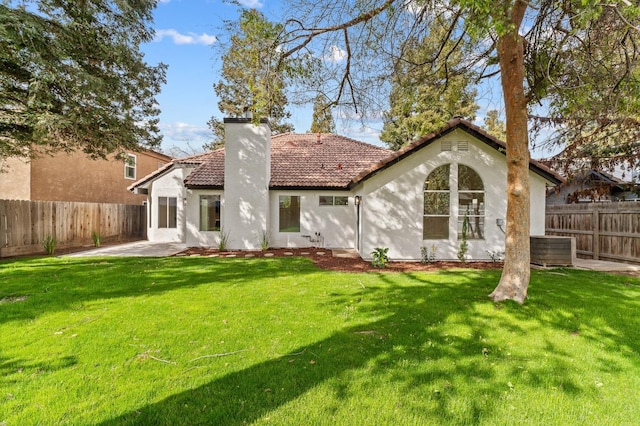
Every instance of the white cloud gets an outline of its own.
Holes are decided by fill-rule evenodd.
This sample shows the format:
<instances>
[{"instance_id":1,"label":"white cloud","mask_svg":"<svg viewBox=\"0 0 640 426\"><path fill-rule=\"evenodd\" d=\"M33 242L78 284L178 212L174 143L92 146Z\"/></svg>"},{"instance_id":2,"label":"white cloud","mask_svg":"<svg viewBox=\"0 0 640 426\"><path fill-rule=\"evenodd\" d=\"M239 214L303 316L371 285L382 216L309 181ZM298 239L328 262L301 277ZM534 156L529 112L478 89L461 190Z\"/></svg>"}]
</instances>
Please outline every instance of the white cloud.
<instances>
[{"instance_id":1,"label":"white cloud","mask_svg":"<svg viewBox=\"0 0 640 426\"><path fill-rule=\"evenodd\" d=\"M178 45L190 44L209 45L214 44L217 40L216 36L205 34L207 33L198 34L190 32L186 34L182 34L177 31L173 29L164 29L160 30L157 30L154 39L155 42L160 42L166 37L172 38L174 43Z\"/></svg>"},{"instance_id":2,"label":"white cloud","mask_svg":"<svg viewBox=\"0 0 640 426\"><path fill-rule=\"evenodd\" d=\"M380 131L372 127L360 126L362 127L343 127L339 129L338 133L353 139L357 140L374 145L386 148L386 145L380 139Z\"/></svg>"},{"instance_id":3,"label":"white cloud","mask_svg":"<svg viewBox=\"0 0 640 426\"><path fill-rule=\"evenodd\" d=\"M258 0L239 0L240 5L241 5L248 8L260 8L264 5Z\"/></svg>"},{"instance_id":4,"label":"white cloud","mask_svg":"<svg viewBox=\"0 0 640 426\"><path fill-rule=\"evenodd\" d=\"M160 130L165 139L165 144L192 143L198 145L206 142L213 137L211 131L207 126L204 126L181 122L174 122L170 123L162 122L159 125Z\"/></svg>"},{"instance_id":5,"label":"white cloud","mask_svg":"<svg viewBox=\"0 0 640 426\"><path fill-rule=\"evenodd\" d=\"M329 48L329 54L324 57L324 59L328 61L333 63L337 63L342 61L346 58L347 54L347 52L339 47L332 44Z\"/></svg>"},{"instance_id":6,"label":"white cloud","mask_svg":"<svg viewBox=\"0 0 640 426\"><path fill-rule=\"evenodd\" d=\"M172 0L159 0L159 3L168 3Z\"/></svg>"}]
</instances>

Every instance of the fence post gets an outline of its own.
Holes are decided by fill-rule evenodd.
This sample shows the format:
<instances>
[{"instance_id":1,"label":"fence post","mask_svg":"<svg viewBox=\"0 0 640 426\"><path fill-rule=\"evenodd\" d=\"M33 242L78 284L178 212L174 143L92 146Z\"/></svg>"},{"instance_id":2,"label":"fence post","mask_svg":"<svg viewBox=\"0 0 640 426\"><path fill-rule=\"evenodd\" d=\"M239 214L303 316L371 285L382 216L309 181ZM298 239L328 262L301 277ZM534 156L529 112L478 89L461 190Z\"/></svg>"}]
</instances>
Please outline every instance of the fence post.
<instances>
[{"instance_id":1,"label":"fence post","mask_svg":"<svg viewBox=\"0 0 640 426\"><path fill-rule=\"evenodd\" d=\"M592 225L593 233L592 240L593 248L592 246L593 256L593 260L599 260L600 256L600 237L599 214L599 210L598 206L594 206L592 219Z\"/></svg>"}]
</instances>

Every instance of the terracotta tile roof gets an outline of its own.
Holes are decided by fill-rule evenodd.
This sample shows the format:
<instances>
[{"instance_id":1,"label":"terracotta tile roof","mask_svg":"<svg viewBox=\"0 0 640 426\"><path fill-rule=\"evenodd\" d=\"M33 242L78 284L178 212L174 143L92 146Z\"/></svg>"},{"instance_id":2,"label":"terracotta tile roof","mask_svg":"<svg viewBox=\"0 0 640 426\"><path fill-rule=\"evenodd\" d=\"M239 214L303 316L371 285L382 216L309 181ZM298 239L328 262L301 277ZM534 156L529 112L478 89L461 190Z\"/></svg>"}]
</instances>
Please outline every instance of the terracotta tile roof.
<instances>
[{"instance_id":1,"label":"terracotta tile roof","mask_svg":"<svg viewBox=\"0 0 640 426\"><path fill-rule=\"evenodd\" d=\"M191 165L196 166L205 163L212 156L212 152L205 153L183 158L173 160L134 183L127 188L130 192L141 186L143 186L150 181L166 173L177 165Z\"/></svg>"},{"instance_id":2,"label":"terracotta tile roof","mask_svg":"<svg viewBox=\"0 0 640 426\"><path fill-rule=\"evenodd\" d=\"M472 123L456 117L440 130L423 137L395 152L334 134L301 134L289 133L273 136L271 142L271 174L270 189L350 189L415 152L429 145L455 129L461 128L491 147L504 154L505 144ZM185 186L193 188L223 189L224 183L224 148L206 153L173 161L164 167L130 186L131 190L159 176L178 164L199 166L185 180ZM535 160L531 160L529 169L553 183L558 184L564 180L559 174Z\"/></svg>"},{"instance_id":3,"label":"terracotta tile roof","mask_svg":"<svg viewBox=\"0 0 640 426\"><path fill-rule=\"evenodd\" d=\"M222 189L224 184L224 148L221 148L208 153L207 161L204 162L186 178L184 182L186 187L194 187L216 189Z\"/></svg>"},{"instance_id":4,"label":"terracotta tile roof","mask_svg":"<svg viewBox=\"0 0 640 426\"><path fill-rule=\"evenodd\" d=\"M348 184L364 169L390 155L391 151L341 136L330 134L301 134L288 133L273 136L271 142L271 188L335 188L346 189ZM222 188L224 183L224 149L211 152L207 160L184 180L187 187L209 188Z\"/></svg>"},{"instance_id":5,"label":"terracotta tile roof","mask_svg":"<svg viewBox=\"0 0 640 426\"><path fill-rule=\"evenodd\" d=\"M375 146L344 137L332 134L302 134L283 134L272 137L272 149L271 188L345 188L362 170L367 168L390 155L391 151Z\"/></svg>"}]
</instances>

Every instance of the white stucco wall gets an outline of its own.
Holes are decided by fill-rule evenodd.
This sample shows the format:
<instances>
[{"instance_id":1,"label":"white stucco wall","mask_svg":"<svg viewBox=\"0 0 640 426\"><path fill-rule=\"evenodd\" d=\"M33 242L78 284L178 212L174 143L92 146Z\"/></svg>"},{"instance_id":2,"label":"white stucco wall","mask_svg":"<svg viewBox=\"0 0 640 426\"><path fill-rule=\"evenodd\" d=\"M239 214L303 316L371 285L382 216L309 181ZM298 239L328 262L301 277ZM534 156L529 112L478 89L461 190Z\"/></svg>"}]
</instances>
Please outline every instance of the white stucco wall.
<instances>
[{"instance_id":1,"label":"white stucco wall","mask_svg":"<svg viewBox=\"0 0 640 426\"><path fill-rule=\"evenodd\" d=\"M530 235L545 235L545 222L546 200L546 191L547 183L543 178L536 174L530 173L531 203L531 214Z\"/></svg>"},{"instance_id":2,"label":"white stucco wall","mask_svg":"<svg viewBox=\"0 0 640 426\"><path fill-rule=\"evenodd\" d=\"M504 234L496 224L496 220L506 218L506 164L504 155L460 130L456 130L367 180L362 184L362 226L360 252L364 258L370 258L370 253L377 247L389 247L389 257L396 260L421 259L420 246L430 248L435 245L437 259L456 259L460 243L457 237L457 220L449 220L449 240L423 240L423 185L428 175L437 167L447 164L462 164L470 167L478 173L483 181L485 193L485 217L484 240L468 240L469 249L467 259L479 260L489 259L488 251L504 251ZM545 181L532 173L531 186L531 234L544 234ZM458 216L456 190L451 193L451 219ZM457 141L469 141L468 151L457 151ZM441 151L441 142L452 142L453 151ZM457 182L452 182L452 190Z\"/></svg>"},{"instance_id":3,"label":"white stucco wall","mask_svg":"<svg viewBox=\"0 0 640 426\"><path fill-rule=\"evenodd\" d=\"M271 191L270 198L270 219L271 239L273 247L306 247L343 248L355 248L356 219L353 193L342 191ZM300 232L279 232L279 195L300 196ZM319 206L319 195L334 196L348 196L348 206ZM313 242L309 239L316 239L316 232L320 233L320 241ZM304 238L305 234L312 238Z\"/></svg>"},{"instance_id":4,"label":"white stucco wall","mask_svg":"<svg viewBox=\"0 0 640 426\"><path fill-rule=\"evenodd\" d=\"M224 213L224 192L221 190L193 190L187 189L186 194L186 243L188 247L205 247L218 248L220 240L220 231L200 231L200 213L199 204L201 195L216 195L220 196L221 206L221 225L224 229L223 217Z\"/></svg>"},{"instance_id":5,"label":"white stucco wall","mask_svg":"<svg viewBox=\"0 0 640 426\"><path fill-rule=\"evenodd\" d=\"M271 247L280 248L313 247L334 248L355 248L356 224L356 210L353 193L341 191L271 191L269 195L270 210L268 216L270 220L268 226ZM221 195L221 227L228 233L230 242L238 231L237 227L239 222L235 220L235 214L225 214L228 207L224 190L186 190L186 217L187 221L186 230L186 242L188 246L199 247L218 247L220 233L216 231L206 232L199 230L199 195ZM279 195L300 196L300 232L279 232ZM348 197L348 206L319 206L319 199L320 195L329 196ZM247 244L241 249L254 250L260 248L261 232L257 231L251 234L243 233ZM232 223L228 222L231 216ZM320 234L317 238L316 232Z\"/></svg>"},{"instance_id":6,"label":"white stucco wall","mask_svg":"<svg viewBox=\"0 0 640 426\"><path fill-rule=\"evenodd\" d=\"M255 250L260 249L260 242L259 235L267 230L269 217L270 145L271 130L267 124L254 125L250 120L225 120L225 178L224 183L225 193L222 220L222 227L229 236L228 247L232 249L242 249Z\"/></svg>"},{"instance_id":7,"label":"white stucco wall","mask_svg":"<svg viewBox=\"0 0 640 426\"><path fill-rule=\"evenodd\" d=\"M421 259L420 247L436 246L436 259L456 259L460 243L457 236L457 181L452 180L451 214L449 224L449 240L423 240L423 185L428 175L439 166L451 164L454 171L461 163L475 170L483 180L485 195L484 240L468 240L469 250L466 258L473 260L489 259L488 251L504 251L504 234L495 222L499 219L504 220L506 215L506 169L505 156L461 130L455 131L366 180L352 191L284 190L268 190L268 155L264 156L264 129L252 125L248 127L237 126L227 130L228 137L242 140L226 164L225 190L185 190L183 180L194 168L175 168L149 184L150 201L148 238L152 241L181 241L190 246L218 247L220 231L204 232L199 230L199 196L208 194L221 196L221 226L229 236L228 249L259 250L261 233L265 230L270 234L270 246L278 248L310 247L339 248L356 248L365 259L369 259L372 251L377 247L387 247L392 260ZM545 179L531 172L531 235L544 235ZM280 195L300 197L300 232L279 232L279 199ZM158 229L158 197L177 197L177 228ZM348 196L348 206L320 206L318 198L322 196ZM357 194L362 197L359 231L354 198ZM453 151L441 151L441 142L452 142ZM457 150L458 141L468 141L468 151Z\"/></svg>"},{"instance_id":8,"label":"white stucco wall","mask_svg":"<svg viewBox=\"0 0 640 426\"><path fill-rule=\"evenodd\" d=\"M186 209L189 205L186 195L186 191L183 184L184 179L195 169L184 167L186 168L175 167L165 174L152 182L149 188L148 217L148 226L147 233L149 241L160 242L186 242L186 223L185 221ZM177 198L177 224L176 228L158 228L158 197L173 197ZM195 203L196 213L197 215L197 203Z\"/></svg>"}]
</instances>

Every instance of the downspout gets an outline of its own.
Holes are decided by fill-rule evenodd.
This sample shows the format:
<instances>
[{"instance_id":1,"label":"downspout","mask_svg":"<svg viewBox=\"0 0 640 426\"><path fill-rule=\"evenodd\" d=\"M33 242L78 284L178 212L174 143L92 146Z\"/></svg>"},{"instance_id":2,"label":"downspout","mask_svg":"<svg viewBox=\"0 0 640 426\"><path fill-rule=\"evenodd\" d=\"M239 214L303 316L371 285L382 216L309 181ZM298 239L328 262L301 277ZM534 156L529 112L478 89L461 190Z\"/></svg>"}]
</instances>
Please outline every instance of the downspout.
<instances>
[{"instance_id":1,"label":"downspout","mask_svg":"<svg viewBox=\"0 0 640 426\"><path fill-rule=\"evenodd\" d=\"M354 202L356 207L356 249L359 254L361 250L360 231L360 206L362 197L358 195L357 194L354 198Z\"/></svg>"}]
</instances>

